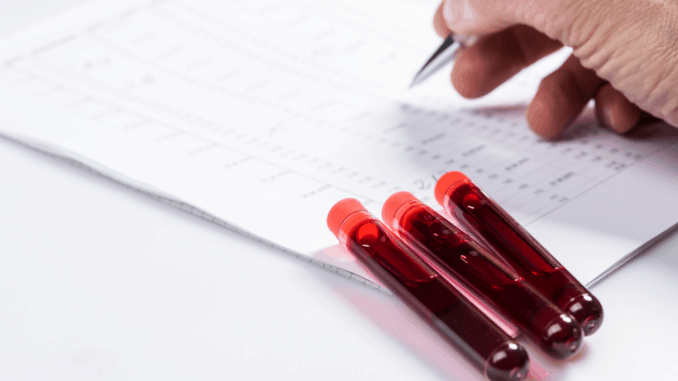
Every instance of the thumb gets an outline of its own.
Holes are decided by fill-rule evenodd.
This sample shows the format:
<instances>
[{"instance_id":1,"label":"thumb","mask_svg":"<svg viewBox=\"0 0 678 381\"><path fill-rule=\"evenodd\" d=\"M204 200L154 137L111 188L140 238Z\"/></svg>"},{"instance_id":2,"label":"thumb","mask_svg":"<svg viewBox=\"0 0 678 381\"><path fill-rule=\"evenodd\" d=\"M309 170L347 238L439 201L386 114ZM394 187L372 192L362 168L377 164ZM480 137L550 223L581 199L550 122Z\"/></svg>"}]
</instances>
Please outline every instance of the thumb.
<instances>
[{"instance_id":1,"label":"thumb","mask_svg":"<svg viewBox=\"0 0 678 381\"><path fill-rule=\"evenodd\" d=\"M514 24L516 20L511 13L511 9L509 2L498 0L443 0L439 10L440 15L444 23L448 30L460 35L469 36L475 36L491 34L506 28Z\"/></svg>"},{"instance_id":2,"label":"thumb","mask_svg":"<svg viewBox=\"0 0 678 381\"><path fill-rule=\"evenodd\" d=\"M491 34L518 24L524 24L530 26L567 46L576 47L582 44L591 33L603 24L607 24L618 17L610 17L612 13L624 14L619 9L621 0L598 0L594 1L586 0L443 0L438 12L448 30L466 36L474 36Z\"/></svg>"}]
</instances>

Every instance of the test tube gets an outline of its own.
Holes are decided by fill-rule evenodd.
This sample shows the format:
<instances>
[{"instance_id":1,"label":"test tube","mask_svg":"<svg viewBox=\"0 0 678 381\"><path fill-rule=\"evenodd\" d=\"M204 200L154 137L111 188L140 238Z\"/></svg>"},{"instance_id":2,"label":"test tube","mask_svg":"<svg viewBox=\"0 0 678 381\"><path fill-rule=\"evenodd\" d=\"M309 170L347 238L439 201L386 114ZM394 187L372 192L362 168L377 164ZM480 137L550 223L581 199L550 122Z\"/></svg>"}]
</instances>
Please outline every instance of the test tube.
<instances>
[{"instance_id":1,"label":"test tube","mask_svg":"<svg viewBox=\"0 0 678 381\"><path fill-rule=\"evenodd\" d=\"M344 199L333 206L328 215L328 226L338 239L342 247L353 254L362 265L438 332L461 351L490 381L511 380L522 380L528 375L529 359L523 347L508 336L427 264L410 248L385 227L381 222L368 212L360 202L354 199Z\"/></svg>"},{"instance_id":2,"label":"test tube","mask_svg":"<svg viewBox=\"0 0 678 381\"><path fill-rule=\"evenodd\" d=\"M540 244L520 225L463 174L459 172L449 172L440 178L436 184L435 195L439 203L467 229L475 234L497 254L514 268L531 284L557 305L570 314L578 321L586 335L590 335L597 331L602 323L604 315L602 306L598 300L579 282Z\"/></svg>"},{"instance_id":3,"label":"test tube","mask_svg":"<svg viewBox=\"0 0 678 381\"><path fill-rule=\"evenodd\" d=\"M407 192L398 192L390 197L384 204L382 218L386 225L408 244L418 250L420 254L440 268L452 274L469 286L516 324L520 329L543 349L554 356L563 359L574 355L581 347L583 340L581 328L574 318L546 298L542 294L529 284L512 268L504 263L445 218Z\"/></svg>"}]
</instances>

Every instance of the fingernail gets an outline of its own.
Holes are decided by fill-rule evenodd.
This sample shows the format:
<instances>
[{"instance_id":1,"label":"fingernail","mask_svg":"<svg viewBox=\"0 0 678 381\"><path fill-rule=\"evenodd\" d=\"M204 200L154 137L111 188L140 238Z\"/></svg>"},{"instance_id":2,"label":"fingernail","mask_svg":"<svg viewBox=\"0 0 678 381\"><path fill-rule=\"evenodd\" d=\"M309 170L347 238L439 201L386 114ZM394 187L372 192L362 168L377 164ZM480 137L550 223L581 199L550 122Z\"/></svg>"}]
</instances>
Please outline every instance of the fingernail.
<instances>
[{"instance_id":1,"label":"fingernail","mask_svg":"<svg viewBox=\"0 0 678 381\"><path fill-rule=\"evenodd\" d=\"M601 116L603 120L603 122L606 126L614 129L615 127L615 120L614 113L611 106L607 106L603 108L603 111Z\"/></svg>"},{"instance_id":2,"label":"fingernail","mask_svg":"<svg viewBox=\"0 0 678 381\"><path fill-rule=\"evenodd\" d=\"M474 18L474 13L468 1L464 1L463 11L462 18L465 20L470 20Z\"/></svg>"},{"instance_id":3,"label":"fingernail","mask_svg":"<svg viewBox=\"0 0 678 381\"><path fill-rule=\"evenodd\" d=\"M445 0L443 5L442 10L443 17L448 25L449 26L454 25L460 19L462 7L461 4L463 0Z\"/></svg>"},{"instance_id":4,"label":"fingernail","mask_svg":"<svg viewBox=\"0 0 678 381\"><path fill-rule=\"evenodd\" d=\"M614 112L611 107L607 107L605 110L605 117L609 126L613 128L616 126L615 117Z\"/></svg>"}]
</instances>

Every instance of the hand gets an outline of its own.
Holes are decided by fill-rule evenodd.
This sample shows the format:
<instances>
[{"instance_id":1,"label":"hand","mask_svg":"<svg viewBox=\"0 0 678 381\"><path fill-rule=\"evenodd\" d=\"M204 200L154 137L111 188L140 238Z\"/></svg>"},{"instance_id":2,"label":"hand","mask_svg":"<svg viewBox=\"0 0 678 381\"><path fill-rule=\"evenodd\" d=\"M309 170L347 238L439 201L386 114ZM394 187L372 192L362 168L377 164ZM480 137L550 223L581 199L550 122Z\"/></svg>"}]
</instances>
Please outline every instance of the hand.
<instances>
[{"instance_id":1,"label":"hand","mask_svg":"<svg viewBox=\"0 0 678 381\"><path fill-rule=\"evenodd\" d=\"M470 98L480 97L488 93L524 68L565 45L573 48L573 54L561 67L543 80L526 113L527 120L533 131L546 138L555 137L567 127L581 112L590 99L595 99L597 115L603 124L621 133L630 131L639 121L643 110L678 127L678 3L674 0L444 0L435 14L434 25L438 34L444 37L451 32L467 36L481 36L476 43L461 53L457 59L452 74L452 83L461 95Z\"/></svg>"}]
</instances>

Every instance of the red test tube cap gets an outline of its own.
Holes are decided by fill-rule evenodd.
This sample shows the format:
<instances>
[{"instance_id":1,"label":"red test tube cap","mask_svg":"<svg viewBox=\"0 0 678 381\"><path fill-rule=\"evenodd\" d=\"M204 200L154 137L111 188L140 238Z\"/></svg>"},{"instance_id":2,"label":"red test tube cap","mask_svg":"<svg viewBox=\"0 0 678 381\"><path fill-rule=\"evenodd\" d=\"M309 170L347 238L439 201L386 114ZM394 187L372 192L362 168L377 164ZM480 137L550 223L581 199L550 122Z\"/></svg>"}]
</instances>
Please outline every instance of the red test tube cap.
<instances>
[{"instance_id":1,"label":"red test tube cap","mask_svg":"<svg viewBox=\"0 0 678 381\"><path fill-rule=\"evenodd\" d=\"M391 228L394 226L394 221L396 217L396 214L401 206L412 201L419 201L415 196L408 192L402 191L394 194L388 198L383 206L382 211L382 218L386 225Z\"/></svg>"},{"instance_id":2,"label":"red test tube cap","mask_svg":"<svg viewBox=\"0 0 678 381\"><path fill-rule=\"evenodd\" d=\"M352 214L359 211L366 211L365 207L357 200L352 198L346 198L336 203L329 211L327 219L327 225L331 232L337 237L339 237L340 228L343 222Z\"/></svg>"},{"instance_id":3,"label":"red test tube cap","mask_svg":"<svg viewBox=\"0 0 678 381\"><path fill-rule=\"evenodd\" d=\"M449 172L442 176L437 182L435 188L435 197L439 204L443 205L444 199L444 195L454 190L453 186L457 183L456 187L460 185L466 181L471 181L468 177L461 172L453 171L454 172Z\"/></svg>"}]
</instances>

